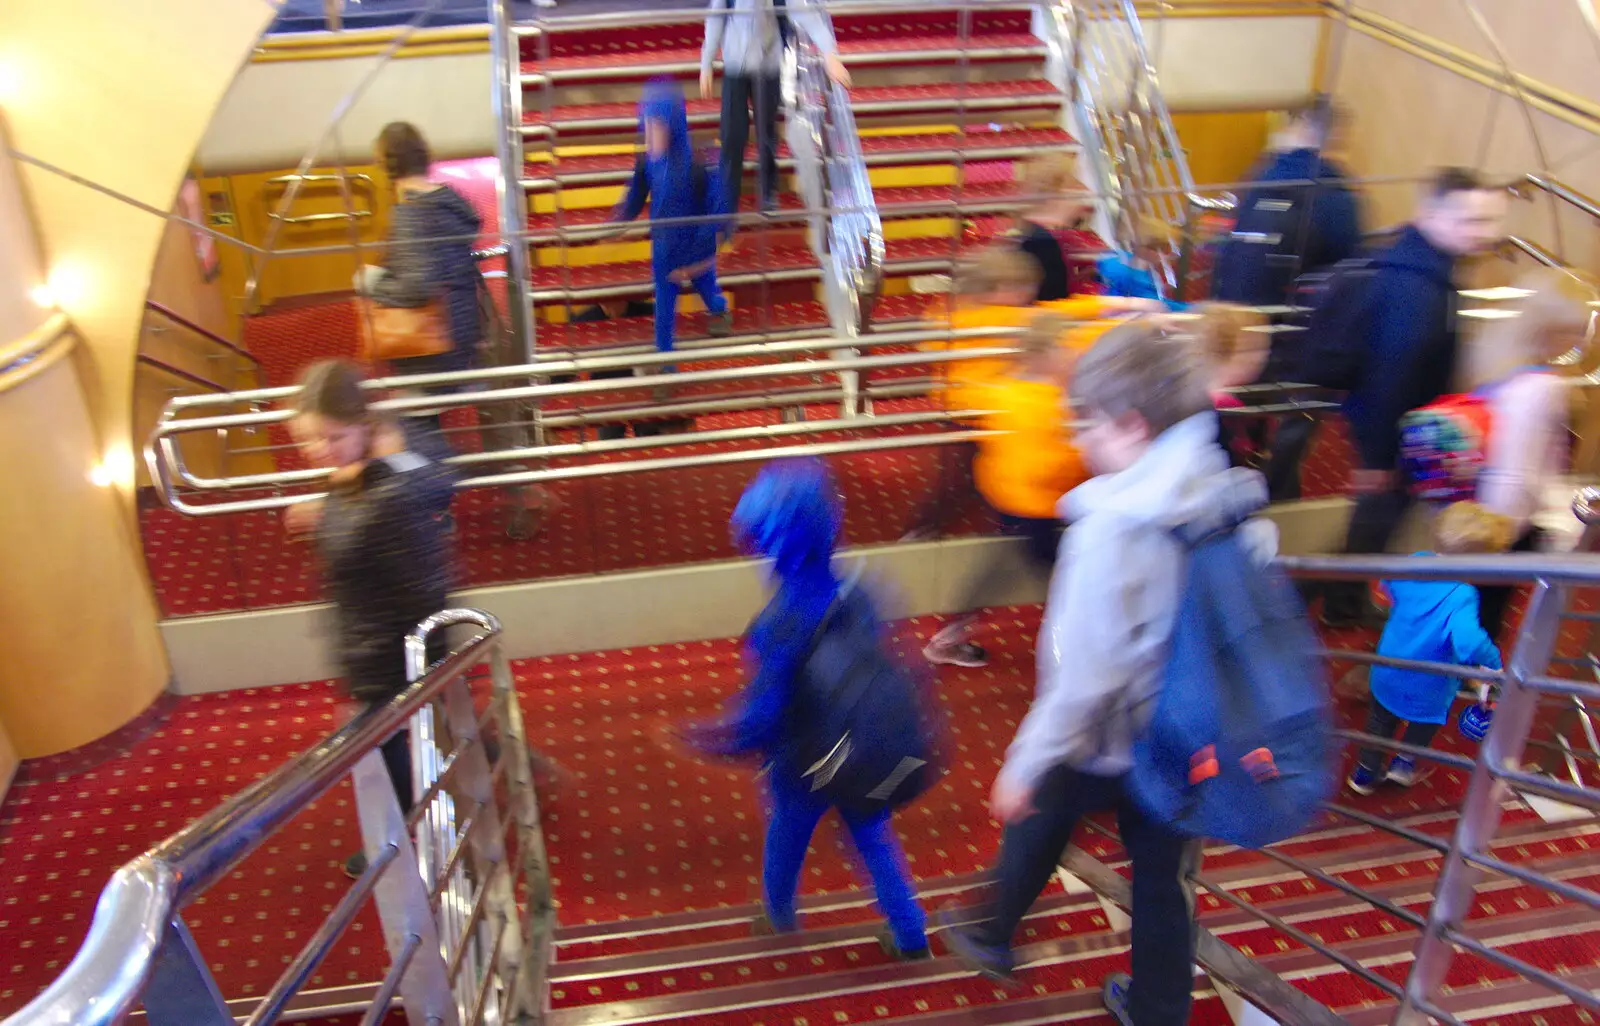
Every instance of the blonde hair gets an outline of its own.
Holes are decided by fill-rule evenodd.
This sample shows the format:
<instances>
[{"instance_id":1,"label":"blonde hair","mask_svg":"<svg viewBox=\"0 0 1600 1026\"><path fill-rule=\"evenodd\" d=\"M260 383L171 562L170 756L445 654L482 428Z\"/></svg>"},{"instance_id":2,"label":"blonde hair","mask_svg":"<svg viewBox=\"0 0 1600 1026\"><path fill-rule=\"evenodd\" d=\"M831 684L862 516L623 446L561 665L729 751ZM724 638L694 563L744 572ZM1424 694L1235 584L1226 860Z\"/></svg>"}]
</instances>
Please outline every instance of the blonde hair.
<instances>
[{"instance_id":1,"label":"blonde hair","mask_svg":"<svg viewBox=\"0 0 1600 1026\"><path fill-rule=\"evenodd\" d=\"M1047 197L1051 199L1060 198L1062 194L1086 191L1084 185L1077 175L1074 158L1066 152L1056 151L1041 154L1027 161L1020 170L1019 181L1025 195ZM1034 202L1045 202L1049 200L1037 200Z\"/></svg>"},{"instance_id":2,"label":"blonde hair","mask_svg":"<svg viewBox=\"0 0 1600 1026\"><path fill-rule=\"evenodd\" d=\"M1571 336L1582 336L1581 346L1589 345L1593 319L1600 308L1600 287L1592 276L1582 272L1538 267L1517 281L1517 287L1527 293L1508 306L1514 316L1492 323L1477 341L1472 385L1477 386L1502 379L1523 366L1548 364L1571 349Z\"/></svg>"},{"instance_id":3,"label":"blonde hair","mask_svg":"<svg viewBox=\"0 0 1600 1026\"><path fill-rule=\"evenodd\" d=\"M1514 540L1514 523L1510 518L1490 511L1476 502L1462 501L1451 504L1439 513L1432 528L1436 551L1445 554L1471 554L1504 552L1509 549Z\"/></svg>"},{"instance_id":4,"label":"blonde hair","mask_svg":"<svg viewBox=\"0 0 1600 1026\"><path fill-rule=\"evenodd\" d=\"M1196 305L1189 316L1180 321L1182 330L1193 338L1203 356L1211 367L1215 387L1223 388L1252 383L1258 379L1267 356L1271 337L1265 329L1268 324L1268 317L1252 307L1224 302L1204 302Z\"/></svg>"},{"instance_id":5,"label":"blonde hair","mask_svg":"<svg viewBox=\"0 0 1600 1026\"><path fill-rule=\"evenodd\" d=\"M960 298L975 299L1011 291L1036 293L1042 280L1042 270L1037 261L1011 246L997 245L987 249L959 270L956 281L956 293Z\"/></svg>"},{"instance_id":6,"label":"blonde hair","mask_svg":"<svg viewBox=\"0 0 1600 1026\"><path fill-rule=\"evenodd\" d=\"M1047 311L1034 316L1019 341L1024 359L1033 358L1059 350L1064 335L1074 323L1073 319L1057 312Z\"/></svg>"},{"instance_id":7,"label":"blonde hair","mask_svg":"<svg viewBox=\"0 0 1600 1026\"><path fill-rule=\"evenodd\" d=\"M1196 347L1186 338L1170 336L1152 320L1139 318L1116 327L1105 333L1074 365L1069 391L1071 403L1077 415L1098 414L1113 418L1136 412L1146 421L1152 438L1178 423L1212 407Z\"/></svg>"}]
</instances>

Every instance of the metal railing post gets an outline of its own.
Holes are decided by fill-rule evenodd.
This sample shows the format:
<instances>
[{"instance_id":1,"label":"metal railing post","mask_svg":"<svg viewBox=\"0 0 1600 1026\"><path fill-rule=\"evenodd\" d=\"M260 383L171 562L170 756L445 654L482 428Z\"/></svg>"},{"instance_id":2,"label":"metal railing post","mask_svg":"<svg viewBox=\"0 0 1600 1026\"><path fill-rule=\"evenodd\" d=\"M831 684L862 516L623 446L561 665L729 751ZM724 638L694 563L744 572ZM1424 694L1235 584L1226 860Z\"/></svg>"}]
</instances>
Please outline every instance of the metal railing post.
<instances>
[{"instance_id":1,"label":"metal railing post","mask_svg":"<svg viewBox=\"0 0 1600 1026\"><path fill-rule=\"evenodd\" d=\"M447 973L438 930L429 906L427 890L397 796L380 751L372 749L357 763L351 773L366 856L373 861L385 846L393 845L399 852L375 885L373 893L391 960L410 959L397 985L412 1026L459 1026L459 1018Z\"/></svg>"},{"instance_id":2,"label":"metal railing post","mask_svg":"<svg viewBox=\"0 0 1600 1026\"><path fill-rule=\"evenodd\" d=\"M232 1026L234 1020L220 991L181 916L174 915L168 922L152 967L150 979L143 997L147 1018L151 1026Z\"/></svg>"},{"instance_id":3,"label":"metal railing post","mask_svg":"<svg viewBox=\"0 0 1600 1026\"><path fill-rule=\"evenodd\" d=\"M521 182L521 125L512 121L522 106L516 99L521 86L517 41L511 30L510 0L491 0L489 6L491 21L492 92L491 99L496 125L495 151L499 172L496 185L496 198L502 238L508 243L506 256L507 316L513 339L512 349L522 363L532 363L535 343L531 299L531 277L526 228L528 214Z\"/></svg>"},{"instance_id":4,"label":"metal railing post","mask_svg":"<svg viewBox=\"0 0 1600 1026\"><path fill-rule=\"evenodd\" d=\"M1443 985L1456 951L1446 932L1464 923L1473 905L1476 887L1483 872L1465 860L1484 853L1497 832L1510 788L1498 775L1501 771L1518 769L1538 705L1539 692L1527 686L1529 680L1543 672L1553 653L1567 588L1539 580L1525 615L1504 678L1490 733L1482 745L1463 800L1457 829L1443 863L1428 917L1395 1019L1395 1026L1419 1026L1431 1016L1428 1011Z\"/></svg>"}]
</instances>

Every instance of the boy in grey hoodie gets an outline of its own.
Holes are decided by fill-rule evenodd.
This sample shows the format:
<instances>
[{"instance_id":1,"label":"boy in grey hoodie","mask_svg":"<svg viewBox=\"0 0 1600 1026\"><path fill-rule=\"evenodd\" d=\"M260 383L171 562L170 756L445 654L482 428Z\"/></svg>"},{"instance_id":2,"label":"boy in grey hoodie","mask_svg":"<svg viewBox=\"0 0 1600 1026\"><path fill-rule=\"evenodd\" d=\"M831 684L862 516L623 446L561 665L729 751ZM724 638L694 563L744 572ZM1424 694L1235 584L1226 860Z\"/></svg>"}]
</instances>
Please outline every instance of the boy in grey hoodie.
<instances>
[{"instance_id":1,"label":"boy in grey hoodie","mask_svg":"<svg viewBox=\"0 0 1600 1026\"><path fill-rule=\"evenodd\" d=\"M991 793L991 812L1005 825L995 895L983 922L947 932L949 945L970 967L993 978L1008 978L1014 966L1010 940L1019 922L1050 879L1082 815L1114 808L1133 865L1132 986L1119 974L1106 982L1107 1005L1121 1022L1135 1026L1180 1026L1188 1020L1193 959L1192 910L1184 880L1186 837L1147 817L1123 790L1133 745L1152 712L1183 587L1185 553L1172 531L1183 525L1232 525L1266 504L1265 480L1254 470L1230 469L1192 340L1168 337L1155 319L1145 318L1117 327L1101 338L1074 367L1069 393L1080 426L1074 439L1097 476L1065 495L1059 510L1068 523L1037 643L1037 698L1016 734ZM1240 529L1256 557L1269 559L1277 542L1272 524L1258 520Z\"/></svg>"}]
</instances>

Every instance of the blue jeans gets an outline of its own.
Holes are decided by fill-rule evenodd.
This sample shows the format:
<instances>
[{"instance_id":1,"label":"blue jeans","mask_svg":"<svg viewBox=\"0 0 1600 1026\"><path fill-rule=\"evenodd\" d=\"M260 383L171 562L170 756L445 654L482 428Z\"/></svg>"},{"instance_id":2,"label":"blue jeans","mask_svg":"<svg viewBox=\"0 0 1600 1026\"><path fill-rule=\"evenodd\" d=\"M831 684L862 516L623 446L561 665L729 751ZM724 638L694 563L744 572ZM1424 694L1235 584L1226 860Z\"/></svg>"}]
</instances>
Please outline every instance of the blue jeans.
<instances>
[{"instance_id":1,"label":"blue jeans","mask_svg":"<svg viewBox=\"0 0 1600 1026\"><path fill-rule=\"evenodd\" d=\"M807 848L817 823L830 806L813 795L804 784L776 770L768 776L772 807L764 851L764 893L768 915L777 931L796 930L795 894ZM864 817L839 810L876 892L877 905L889 922L897 946L903 951L916 951L927 947L924 912L916 902L888 810Z\"/></svg>"},{"instance_id":2,"label":"blue jeans","mask_svg":"<svg viewBox=\"0 0 1600 1026\"><path fill-rule=\"evenodd\" d=\"M681 287L669 279L666 273L657 269L655 283L655 342L658 352L668 352L673 350L677 307ZM714 264L692 280L691 285L700 296L709 312L714 315L720 315L726 312L727 304L719 289Z\"/></svg>"}]
</instances>

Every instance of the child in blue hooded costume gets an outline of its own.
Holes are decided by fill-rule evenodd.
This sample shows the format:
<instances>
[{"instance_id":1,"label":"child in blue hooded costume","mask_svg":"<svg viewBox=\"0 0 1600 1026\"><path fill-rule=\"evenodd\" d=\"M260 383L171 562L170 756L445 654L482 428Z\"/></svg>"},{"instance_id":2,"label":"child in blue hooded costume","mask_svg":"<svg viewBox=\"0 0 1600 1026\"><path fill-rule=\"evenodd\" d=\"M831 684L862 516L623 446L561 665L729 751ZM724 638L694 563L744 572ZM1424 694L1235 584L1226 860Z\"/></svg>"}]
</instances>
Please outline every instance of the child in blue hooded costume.
<instances>
[{"instance_id":1,"label":"child in blue hooded costume","mask_svg":"<svg viewBox=\"0 0 1600 1026\"><path fill-rule=\"evenodd\" d=\"M655 80L647 85L638 110L646 148L640 156L616 219L630 222L639 216L648 201L652 221L726 214L724 190L693 149L682 92L672 80ZM655 291L655 339L658 352L673 350L678 295L685 285L691 285L701 297L711 317L711 335L726 336L732 328L727 304L718 287L714 261L720 240L730 229L725 222L651 227L652 274Z\"/></svg>"},{"instance_id":2,"label":"child in blue hooded costume","mask_svg":"<svg viewBox=\"0 0 1600 1026\"><path fill-rule=\"evenodd\" d=\"M1377 648L1377 654L1398 658L1501 669L1501 654L1480 622L1478 589L1463 582L1394 580L1384 584L1394 603ZM1426 748L1447 719L1462 682L1458 678L1374 664L1370 672L1371 705L1366 733L1392 739L1401 721L1407 724L1400 738L1407 744ZM1511 523L1473 502L1458 502L1441 511L1434 525L1435 547L1442 555L1505 551L1510 539ZM1395 754L1384 772L1382 750L1363 749L1346 785L1357 794L1370 795L1381 781L1408 787L1418 779L1414 756Z\"/></svg>"},{"instance_id":3,"label":"child in blue hooded costume","mask_svg":"<svg viewBox=\"0 0 1600 1026\"><path fill-rule=\"evenodd\" d=\"M747 633L747 659L754 670L727 721L692 729L691 740L702 750L720 755L759 754L767 764L771 811L764 852L764 894L767 916L756 928L790 933L798 928L795 898L801 868L814 828L829 806L810 791L786 756L788 709L819 629L837 602L836 616L877 619L873 604L861 588L842 584L831 565L843 515L834 484L824 465L814 459L769 463L746 489L732 517L735 538L746 552L768 559L776 590ZM839 809L874 886L879 907L890 923L880 942L888 953L907 960L929 957L924 914L915 899L887 810L865 816Z\"/></svg>"}]
</instances>

